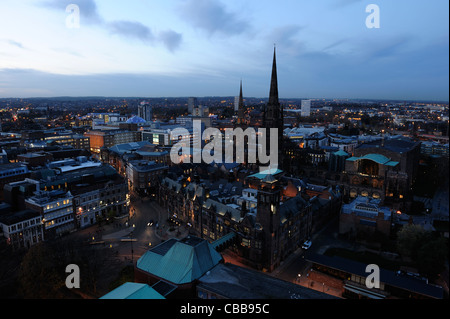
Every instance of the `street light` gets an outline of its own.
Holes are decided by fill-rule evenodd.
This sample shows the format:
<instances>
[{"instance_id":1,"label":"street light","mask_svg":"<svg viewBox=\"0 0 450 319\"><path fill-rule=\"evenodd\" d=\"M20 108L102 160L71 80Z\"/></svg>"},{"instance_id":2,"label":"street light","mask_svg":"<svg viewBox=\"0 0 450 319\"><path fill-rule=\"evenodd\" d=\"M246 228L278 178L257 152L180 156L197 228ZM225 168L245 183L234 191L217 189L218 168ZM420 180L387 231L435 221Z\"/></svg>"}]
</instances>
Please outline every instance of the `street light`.
<instances>
[{"instance_id":1,"label":"street light","mask_svg":"<svg viewBox=\"0 0 450 319\"><path fill-rule=\"evenodd\" d=\"M132 242L133 244L133 238L132 238L135 226L133 223L133 229L130 234L131 250L131 258L132 256L131 260L133 265L133 259L134 261L133 254L133 247Z\"/></svg>"}]
</instances>

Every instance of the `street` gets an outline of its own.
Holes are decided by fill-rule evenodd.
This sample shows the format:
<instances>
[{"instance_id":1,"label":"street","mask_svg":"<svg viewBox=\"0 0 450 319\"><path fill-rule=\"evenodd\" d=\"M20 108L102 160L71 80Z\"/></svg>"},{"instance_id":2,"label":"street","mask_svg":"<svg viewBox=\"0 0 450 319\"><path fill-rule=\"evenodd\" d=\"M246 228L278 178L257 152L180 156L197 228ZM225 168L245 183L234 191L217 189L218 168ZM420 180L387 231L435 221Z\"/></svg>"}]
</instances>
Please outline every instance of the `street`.
<instances>
[{"instance_id":1,"label":"street","mask_svg":"<svg viewBox=\"0 0 450 319\"><path fill-rule=\"evenodd\" d=\"M73 234L81 236L93 244L98 244L101 249L112 249L117 260L119 268L134 264L150 247L154 246L171 237L183 238L188 234L188 230L183 226L178 227L181 232L177 237L177 232L167 232L170 227L168 221L169 213L150 197L141 198L132 194L130 206L130 216L125 216L101 227L96 225L79 231ZM305 249L298 248L271 273L265 274L290 282L335 295L339 296L340 291L333 282L311 271L311 264L305 260ZM322 253L328 248L337 246L344 247L349 245L337 239L338 220L334 219L324 226L322 230L312 236L312 247L307 251ZM226 262L236 263L241 266L246 267L240 264L224 250L222 253ZM153 225L148 225L151 220Z\"/></svg>"}]
</instances>

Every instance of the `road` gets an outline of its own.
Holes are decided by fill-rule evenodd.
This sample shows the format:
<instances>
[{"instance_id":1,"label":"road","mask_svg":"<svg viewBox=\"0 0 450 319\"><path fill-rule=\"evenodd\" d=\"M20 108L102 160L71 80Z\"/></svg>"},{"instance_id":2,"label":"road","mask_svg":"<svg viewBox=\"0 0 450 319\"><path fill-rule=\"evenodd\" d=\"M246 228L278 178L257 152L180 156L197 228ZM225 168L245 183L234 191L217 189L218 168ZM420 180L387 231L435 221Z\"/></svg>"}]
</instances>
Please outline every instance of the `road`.
<instances>
[{"instance_id":1,"label":"road","mask_svg":"<svg viewBox=\"0 0 450 319\"><path fill-rule=\"evenodd\" d=\"M310 271L311 265L312 264L305 259L305 251L299 248L276 269L270 274L283 280L295 283L299 283L300 278L305 279ZM312 245L309 249L308 252L323 254L329 247L338 247L352 249L358 248L354 244L338 238L338 218L332 220L317 233L312 236Z\"/></svg>"},{"instance_id":2,"label":"road","mask_svg":"<svg viewBox=\"0 0 450 319\"><path fill-rule=\"evenodd\" d=\"M149 247L159 244L162 240L162 232L168 228L167 221L168 213L157 204L154 200L149 197L141 198L136 195L131 195L130 208L130 216L117 219L112 223L106 224L101 226L95 225L78 231L71 234L91 243L96 243L101 247L109 248L115 250L118 257L126 261L134 262L146 252ZM147 225L151 220L154 222L152 227ZM158 222L159 230L155 227Z\"/></svg>"}]
</instances>

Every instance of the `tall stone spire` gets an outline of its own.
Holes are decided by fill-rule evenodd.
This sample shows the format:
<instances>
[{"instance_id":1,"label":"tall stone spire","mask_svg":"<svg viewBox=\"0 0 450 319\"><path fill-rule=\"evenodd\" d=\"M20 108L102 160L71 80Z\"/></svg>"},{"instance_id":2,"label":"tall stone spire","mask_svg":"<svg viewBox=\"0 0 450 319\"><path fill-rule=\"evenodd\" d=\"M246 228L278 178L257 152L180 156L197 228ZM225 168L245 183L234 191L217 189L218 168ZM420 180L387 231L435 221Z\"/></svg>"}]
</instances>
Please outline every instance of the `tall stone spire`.
<instances>
[{"instance_id":1,"label":"tall stone spire","mask_svg":"<svg viewBox=\"0 0 450 319\"><path fill-rule=\"evenodd\" d=\"M242 83L242 79L240 82L240 93L239 97L238 114L238 124L242 124L245 122L244 119L244 103L243 94Z\"/></svg>"},{"instance_id":2,"label":"tall stone spire","mask_svg":"<svg viewBox=\"0 0 450 319\"><path fill-rule=\"evenodd\" d=\"M277 74L276 57L276 47L274 47L273 63L272 68L271 83L270 88L269 101L268 105L272 105L277 106L279 105L278 92Z\"/></svg>"},{"instance_id":3,"label":"tall stone spire","mask_svg":"<svg viewBox=\"0 0 450 319\"><path fill-rule=\"evenodd\" d=\"M283 109L279 101L278 91L278 87L276 57L276 49L274 46L274 51L273 60L271 80L270 89L269 101L265 108L263 120L263 127L267 129L274 128L278 128L278 150L279 154L278 159L278 167L281 168L283 159L283 134L284 124ZM268 140L266 145L269 145L269 136L267 135Z\"/></svg>"}]
</instances>

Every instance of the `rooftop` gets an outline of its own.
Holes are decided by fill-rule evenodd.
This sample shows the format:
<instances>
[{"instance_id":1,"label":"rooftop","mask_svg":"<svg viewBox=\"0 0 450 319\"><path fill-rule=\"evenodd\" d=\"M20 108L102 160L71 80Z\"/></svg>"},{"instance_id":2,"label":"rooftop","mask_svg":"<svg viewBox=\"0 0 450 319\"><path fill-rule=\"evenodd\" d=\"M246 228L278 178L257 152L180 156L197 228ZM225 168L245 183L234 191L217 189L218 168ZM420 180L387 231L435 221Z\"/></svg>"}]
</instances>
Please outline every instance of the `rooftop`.
<instances>
[{"instance_id":1,"label":"rooftop","mask_svg":"<svg viewBox=\"0 0 450 319\"><path fill-rule=\"evenodd\" d=\"M227 263L225 264L219 264L209 271L199 279L199 283L198 288L207 290L221 296L232 299L337 299L335 297L298 285L267 275L257 271Z\"/></svg>"},{"instance_id":2,"label":"rooftop","mask_svg":"<svg viewBox=\"0 0 450 319\"><path fill-rule=\"evenodd\" d=\"M166 299L154 289L146 284L127 282L113 290L107 294L99 299Z\"/></svg>"},{"instance_id":3,"label":"rooftop","mask_svg":"<svg viewBox=\"0 0 450 319\"><path fill-rule=\"evenodd\" d=\"M403 153L408 152L415 148L421 142L416 142L409 139L397 137L392 137L390 138L386 138L361 144L356 149L375 148L383 148L390 151L398 153Z\"/></svg>"},{"instance_id":4,"label":"rooftop","mask_svg":"<svg viewBox=\"0 0 450 319\"><path fill-rule=\"evenodd\" d=\"M137 268L162 279L174 284L183 284L190 283L199 278L222 260L222 256L205 240L193 236L189 236L180 240L173 238L162 243L147 251L137 262Z\"/></svg>"},{"instance_id":5,"label":"rooftop","mask_svg":"<svg viewBox=\"0 0 450 319\"><path fill-rule=\"evenodd\" d=\"M380 268L380 280L387 285L414 292L434 298L443 298L443 289L444 288L429 284L424 281L417 278L405 275L398 275L396 272ZM337 256L328 256L311 253L309 253L305 258L309 261L338 270L364 277L368 277L366 271L367 264L354 261Z\"/></svg>"},{"instance_id":6,"label":"rooftop","mask_svg":"<svg viewBox=\"0 0 450 319\"><path fill-rule=\"evenodd\" d=\"M393 161L392 161L388 158L385 156L380 154L376 154L372 153L373 154L367 154L361 157L351 157L346 160L349 161L366 160L364 159L370 160L376 162L376 163L388 166L395 166L399 164L399 162Z\"/></svg>"},{"instance_id":7,"label":"rooftop","mask_svg":"<svg viewBox=\"0 0 450 319\"><path fill-rule=\"evenodd\" d=\"M40 213L32 210L27 209L17 212L13 212L5 214L0 216L0 223L3 224L8 225L8 226L16 224L20 222L34 218L40 217Z\"/></svg>"}]
</instances>

